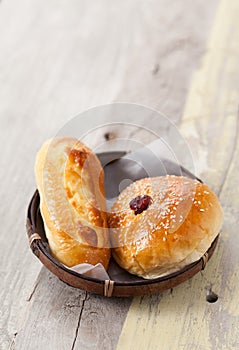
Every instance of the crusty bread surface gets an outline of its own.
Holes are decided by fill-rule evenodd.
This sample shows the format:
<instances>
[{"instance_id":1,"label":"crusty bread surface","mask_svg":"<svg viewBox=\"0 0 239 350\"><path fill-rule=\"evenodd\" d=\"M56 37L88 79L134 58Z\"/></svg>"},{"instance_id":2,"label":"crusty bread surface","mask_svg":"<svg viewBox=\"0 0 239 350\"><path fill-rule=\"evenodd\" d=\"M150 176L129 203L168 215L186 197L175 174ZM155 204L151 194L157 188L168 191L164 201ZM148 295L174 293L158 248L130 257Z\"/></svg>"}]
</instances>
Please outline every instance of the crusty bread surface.
<instances>
[{"instance_id":1,"label":"crusty bread surface","mask_svg":"<svg viewBox=\"0 0 239 350\"><path fill-rule=\"evenodd\" d=\"M102 168L98 159L83 143L74 138L68 137L59 137L45 142L37 155L35 163L35 172L37 185L40 195L40 208L44 223L45 230L51 252L54 257L59 261L69 267L82 263L89 263L94 265L101 262L107 270L110 257L109 237L108 233L106 208L104 192L104 176Z\"/></svg>"},{"instance_id":2,"label":"crusty bread surface","mask_svg":"<svg viewBox=\"0 0 239 350\"><path fill-rule=\"evenodd\" d=\"M220 231L223 219L223 212L217 197L206 184L188 178L175 176L162 176L164 177L147 178L136 181L122 191L112 207L109 221L110 229L110 235L114 258L120 266L129 272L148 279L156 278L179 270L202 257ZM137 212L132 203L137 207L136 198L140 206L140 198L150 198L146 201L145 210Z\"/></svg>"}]
</instances>

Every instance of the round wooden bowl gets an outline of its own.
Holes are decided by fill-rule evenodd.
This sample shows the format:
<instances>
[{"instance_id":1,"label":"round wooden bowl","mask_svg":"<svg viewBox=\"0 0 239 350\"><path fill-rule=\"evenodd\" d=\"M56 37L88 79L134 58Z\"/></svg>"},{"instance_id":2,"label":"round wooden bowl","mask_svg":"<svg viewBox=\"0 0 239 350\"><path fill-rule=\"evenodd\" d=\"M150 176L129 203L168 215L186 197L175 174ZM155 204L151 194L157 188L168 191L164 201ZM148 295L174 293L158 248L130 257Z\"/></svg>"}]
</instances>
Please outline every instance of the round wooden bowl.
<instances>
[{"instance_id":1,"label":"round wooden bowl","mask_svg":"<svg viewBox=\"0 0 239 350\"><path fill-rule=\"evenodd\" d=\"M208 260L209 260L213 253L217 244L219 235L216 237L211 246L201 259L187 266L181 270L159 278L148 280L129 274L124 270L111 258L108 271L110 280L101 280L82 275L67 268L53 258L50 252L39 207L40 203L40 199L38 191L36 190L30 202L28 209L26 226L29 239L29 243L32 251L47 268L61 280L71 286L77 288L108 297L116 296L119 297L125 297L150 294L155 293L172 288L194 276L198 272L204 269ZM197 178L192 174L181 166L182 175L192 178ZM108 156L117 159L115 151L113 155L111 152ZM105 160L108 154L104 154L98 157ZM122 156L122 153L117 154Z\"/></svg>"}]
</instances>

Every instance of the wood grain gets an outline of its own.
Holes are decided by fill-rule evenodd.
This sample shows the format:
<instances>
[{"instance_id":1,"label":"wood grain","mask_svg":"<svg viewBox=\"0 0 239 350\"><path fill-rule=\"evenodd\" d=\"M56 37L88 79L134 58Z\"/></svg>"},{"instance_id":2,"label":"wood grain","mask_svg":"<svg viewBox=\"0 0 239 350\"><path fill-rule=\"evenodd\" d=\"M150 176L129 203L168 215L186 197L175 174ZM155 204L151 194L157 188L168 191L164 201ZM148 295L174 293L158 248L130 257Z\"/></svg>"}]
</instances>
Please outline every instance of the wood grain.
<instances>
[{"instance_id":1,"label":"wood grain","mask_svg":"<svg viewBox=\"0 0 239 350\"><path fill-rule=\"evenodd\" d=\"M130 299L108 299L95 296L91 296L86 292L74 289L60 281L46 269L42 269L38 277L34 291L28 300L28 305L27 316L19 331L16 341L16 347L20 349L31 349L33 345L35 349L48 349L52 348L71 349L112 349L113 345L117 339L122 326L122 318L120 315L125 307L129 307ZM102 331L102 322L106 331ZM110 329L111 332L106 332Z\"/></svg>"},{"instance_id":2,"label":"wood grain","mask_svg":"<svg viewBox=\"0 0 239 350\"><path fill-rule=\"evenodd\" d=\"M1 126L0 133L1 151L1 197L4 204L0 207L1 223L0 248L1 256L1 286L0 349L53 349L77 347L84 348L87 338L89 348L100 348L100 341L105 345L104 339L108 339L109 348L115 348L130 301L107 300L92 296L85 298L85 294L64 285L45 271L30 252L25 231L26 207L35 188L33 169L35 154L44 140L54 135L68 122L71 117L92 106L117 100L145 104L160 110L177 123L180 119L192 72L196 67L204 50L204 46L218 0L212 0L206 6L199 0L181 0L168 5L168 0L130 1L112 2L108 0L91 3L85 0L50 0L46 3L38 0L13 0L0 2L0 110ZM98 329L97 337L90 337L91 326ZM101 133L99 140L105 136Z\"/></svg>"},{"instance_id":3,"label":"wood grain","mask_svg":"<svg viewBox=\"0 0 239 350\"><path fill-rule=\"evenodd\" d=\"M208 45L208 49L203 59L199 69L194 76L186 104L181 125L181 129L193 152L197 174L207 181L210 186L218 193L225 211L225 221L218 249L203 273L199 274L189 281L167 293L154 296L134 299L127 316L119 341L117 349L223 349L239 349L238 336L239 313L238 304L238 266L239 260L238 253L239 241L237 232L238 202L237 188L238 170L238 122L239 82L238 51L239 33L237 24L239 13L239 1L232 1L222 0L217 13ZM219 297L216 303L210 304L205 300L212 289Z\"/></svg>"}]
</instances>

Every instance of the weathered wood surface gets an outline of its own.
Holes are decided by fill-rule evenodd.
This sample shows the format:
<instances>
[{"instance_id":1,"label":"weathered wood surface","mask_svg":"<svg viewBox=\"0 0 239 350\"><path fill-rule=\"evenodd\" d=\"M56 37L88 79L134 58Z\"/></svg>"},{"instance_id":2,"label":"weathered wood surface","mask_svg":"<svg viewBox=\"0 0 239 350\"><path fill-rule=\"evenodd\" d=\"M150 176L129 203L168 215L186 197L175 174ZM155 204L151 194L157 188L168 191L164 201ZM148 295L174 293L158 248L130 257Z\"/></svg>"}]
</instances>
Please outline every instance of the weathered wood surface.
<instances>
[{"instance_id":1,"label":"weathered wood surface","mask_svg":"<svg viewBox=\"0 0 239 350\"><path fill-rule=\"evenodd\" d=\"M238 30L237 26L238 10L237 0L223 1L218 13L218 0L212 0L206 5L199 0L173 1L169 6L166 0L112 2L105 0L92 3L84 0L62 1L51 0L46 3L36 0L11 1L0 2L0 91L1 143L2 147L1 164L1 231L0 240L1 264L0 349L115 349L118 342L118 348L161 349L238 349L238 291L238 248L237 231L238 201L235 189L238 177L238 118L236 113L238 106ZM35 188L33 169L35 153L45 139L54 135L73 116L87 108L110 101L122 101L144 104L163 112L180 127L194 154L196 170L220 195L225 211L225 222L221 240L218 250L205 271L187 283L161 295L144 298L135 298L131 306L131 299L106 299L88 294L65 285L43 268L30 252L25 231L25 215L28 202ZM220 297L215 304L206 303L206 292L211 287ZM191 87L189 83L196 71ZM123 131L115 129L116 134Z\"/></svg>"},{"instance_id":2,"label":"weathered wood surface","mask_svg":"<svg viewBox=\"0 0 239 350\"><path fill-rule=\"evenodd\" d=\"M120 338L117 349L224 349L239 349L239 310L238 306L239 294L238 288L239 268L239 254L238 224L239 206L237 185L239 176L238 166L239 154L238 136L239 126L238 104L239 100L239 71L238 64L239 46L239 32L238 28L239 2L222 0L220 4L208 44L208 49L202 60L201 64L193 79L180 126L181 131L190 144L193 152L197 171L212 187L219 194L225 213L225 220L218 249L204 272L170 292L154 296L134 299L128 313ZM211 290L218 295L218 301L212 304L205 301Z\"/></svg>"}]
</instances>

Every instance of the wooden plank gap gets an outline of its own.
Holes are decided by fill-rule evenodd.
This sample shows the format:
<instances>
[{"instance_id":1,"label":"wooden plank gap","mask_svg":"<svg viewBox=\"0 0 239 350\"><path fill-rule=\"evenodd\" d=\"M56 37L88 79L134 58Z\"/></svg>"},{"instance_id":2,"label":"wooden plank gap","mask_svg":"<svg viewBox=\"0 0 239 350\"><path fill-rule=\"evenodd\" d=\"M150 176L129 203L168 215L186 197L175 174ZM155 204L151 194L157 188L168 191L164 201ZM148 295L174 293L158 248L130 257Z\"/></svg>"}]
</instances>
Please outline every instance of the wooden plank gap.
<instances>
[{"instance_id":1,"label":"wooden plank gap","mask_svg":"<svg viewBox=\"0 0 239 350\"><path fill-rule=\"evenodd\" d=\"M15 342L18 332L16 332L15 334L14 332L13 338L10 345L9 350L15 350L15 344L16 346ZM1 0L0 1L1 3Z\"/></svg>"},{"instance_id":2,"label":"wooden plank gap","mask_svg":"<svg viewBox=\"0 0 239 350\"><path fill-rule=\"evenodd\" d=\"M88 294L89 293L85 292L85 296L83 300L82 301L82 305L78 321L75 333L75 335L71 349L72 350L74 350L77 338L78 335L81 322L81 320L84 308L85 303L88 298Z\"/></svg>"},{"instance_id":3,"label":"wooden plank gap","mask_svg":"<svg viewBox=\"0 0 239 350\"><path fill-rule=\"evenodd\" d=\"M32 291L27 299L27 302L30 302L38 286L39 282L38 280L37 280L34 286Z\"/></svg>"}]
</instances>

